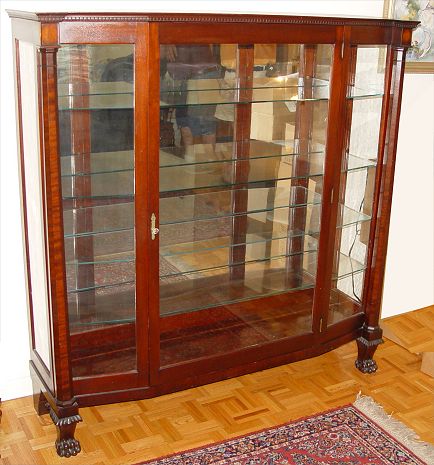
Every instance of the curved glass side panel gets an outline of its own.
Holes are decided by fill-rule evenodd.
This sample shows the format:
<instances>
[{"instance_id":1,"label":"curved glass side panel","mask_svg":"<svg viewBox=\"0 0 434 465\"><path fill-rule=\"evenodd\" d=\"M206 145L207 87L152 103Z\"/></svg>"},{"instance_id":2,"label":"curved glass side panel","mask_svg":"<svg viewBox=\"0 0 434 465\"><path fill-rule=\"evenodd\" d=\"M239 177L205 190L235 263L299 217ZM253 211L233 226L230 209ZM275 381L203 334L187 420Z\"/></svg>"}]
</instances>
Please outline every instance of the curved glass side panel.
<instances>
[{"instance_id":1,"label":"curved glass side panel","mask_svg":"<svg viewBox=\"0 0 434 465\"><path fill-rule=\"evenodd\" d=\"M22 107L21 122L23 163L22 170L24 177L24 185L23 200L26 206L27 233L28 247L28 260L30 276L27 277L30 291L29 296L29 303L33 319L32 324L34 335L34 349L49 371L51 370L50 314L50 302L48 294L48 282L45 252L47 248L44 226L45 211L42 191L43 179L40 149L39 128L37 48L34 44L19 40L19 60L21 109Z\"/></svg>"},{"instance_id":2,"label":"curved glass side panel","mask_svg":"<svg viewBox=\"0 0 434 465\"><path fill-rule=\"evenodd\" d=\"M338 230L336 236L334 272L346 264L342 262L343 258L349 266L349 273L342 277L333 278L328 319L328 324L334 324L362 311L361 304L364 282L374 194L374 186L377 169L380 129L383 99L385 74L386 46L377 47L359 47L353 49L352 58L353 81L348 89L347 100L347 109L350 119L350 137L342 169L340 198L342 204L361 215L359 220L350 224L346 224L343 215L338 216ZM358 99L354 97L360 95L363 88L363 98Z\"/></svg>"}]
</instances>

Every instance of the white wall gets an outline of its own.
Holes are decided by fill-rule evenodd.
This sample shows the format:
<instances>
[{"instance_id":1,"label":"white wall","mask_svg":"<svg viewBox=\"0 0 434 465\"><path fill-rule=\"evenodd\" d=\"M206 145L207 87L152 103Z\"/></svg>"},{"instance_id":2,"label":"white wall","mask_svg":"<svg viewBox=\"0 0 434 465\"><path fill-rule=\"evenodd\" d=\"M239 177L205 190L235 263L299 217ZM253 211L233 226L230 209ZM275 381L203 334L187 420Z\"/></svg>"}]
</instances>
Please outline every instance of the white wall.
<instances>
[{"instance_id":1,"label":"white wall","mask_svg":"<svg viewBox=\"0 0 434 465\"><path fill-rule=\"evenodd\" d=\"M383 0L328 0L295 1L291 0L259 2L250 0L226 1L162 1L101 1L2 1L1 6L1 251L0 362L0 396L3 400L31 394L28 364L29 353L25 296L17 161L15 135L15 125L10 21L4 10L11 9L34 11L117 11L121 5L124 11L150 11L279 12L307 14L324 14L350 16L382 16ZM407 76L404 92L403 113L399 143L396 186L390 237L390 246L384 298L384 315L390 315L429 305L433 303L433 240L433 209L432 198L433 182L432 163L433 93L432 76ZM419 200L425 202L426 209L420 210ZM417 240L411 239L414 231L418 232ZM421 130L421 121L425 129Z\"/></svg>"},{"instance_id":2,"label":"white wall","mask_svg":"<svg viewBox=\"0 0 434 465\"><path fill-rule=\"evenodd\" d=\"M396 167L388 252L382 308L383 318L434 304L434 131L434 76L430 74L405 74Z\"/></svg>"}]
</instances>

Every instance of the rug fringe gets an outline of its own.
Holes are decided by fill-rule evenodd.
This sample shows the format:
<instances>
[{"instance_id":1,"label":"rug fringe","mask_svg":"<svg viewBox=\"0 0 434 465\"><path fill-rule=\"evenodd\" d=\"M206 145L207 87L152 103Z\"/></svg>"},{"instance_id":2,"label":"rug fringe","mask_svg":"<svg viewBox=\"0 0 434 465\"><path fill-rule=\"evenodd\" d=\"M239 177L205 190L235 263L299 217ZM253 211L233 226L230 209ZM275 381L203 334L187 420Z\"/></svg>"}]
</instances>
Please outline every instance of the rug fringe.
<instances>
[{"instance_id":1,"label":"rug fringe","mask_svg":"<svg viewBox=\"0 0 434 465\"><path fill-rule=\"evenodd\" d=\"M422 460L429 465L434 465L434 446L428 443L421 441L419 437L416 433L401 422L390 415L384 410L382 406L378 404L369 396L363 395L359 392L353 405L364 414L375 422L389 433Z\"/></svg>"}]
</instances>

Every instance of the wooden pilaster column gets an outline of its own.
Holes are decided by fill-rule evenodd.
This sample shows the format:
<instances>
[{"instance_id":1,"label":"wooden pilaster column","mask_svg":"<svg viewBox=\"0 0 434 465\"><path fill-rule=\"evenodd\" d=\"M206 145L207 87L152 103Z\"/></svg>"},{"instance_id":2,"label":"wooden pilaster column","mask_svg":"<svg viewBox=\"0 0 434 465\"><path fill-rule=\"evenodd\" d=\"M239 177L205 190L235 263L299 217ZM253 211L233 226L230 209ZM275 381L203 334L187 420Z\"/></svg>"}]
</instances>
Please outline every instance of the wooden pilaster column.
<instances>
[{"instance_id":1,"label":"wooden pilaster column","mask_svg":"<svg viewBox=\"0 0 434 465\"><path fill-rule=\"evenodd\" d=\"M41 114L42 168L44 172L46 208L47 212L48 257L51 294L51 338L54 356L53 365L54 384L55 388L54 402L48 398L50 405L50 414L58 430L58 437L56 441L56 448L58 455L65 457L77 454L80 450L80 444L74 437L75 425L82 419L78 414L78 405L73 396L70 356L69 326L66 287L66 275L65 266L63 216L58 131L57 65L58 45L47 45L39 48L40 56Z\"/></svg>"}]
</instances>

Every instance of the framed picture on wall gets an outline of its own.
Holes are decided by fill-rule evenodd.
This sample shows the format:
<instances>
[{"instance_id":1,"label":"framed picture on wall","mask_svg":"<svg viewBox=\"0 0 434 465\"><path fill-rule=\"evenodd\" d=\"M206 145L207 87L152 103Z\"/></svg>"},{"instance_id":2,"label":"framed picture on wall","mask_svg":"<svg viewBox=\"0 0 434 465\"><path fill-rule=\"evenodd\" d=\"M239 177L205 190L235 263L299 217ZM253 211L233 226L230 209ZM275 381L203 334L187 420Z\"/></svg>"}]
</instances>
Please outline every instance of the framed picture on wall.
<instances>
[{"instance_id":1,"label":"framed picture on wall","mask_svg":"<svg viewBox=\"0 0 434 465\"><path fill-rule=\"evenodd\" d=\"M389 18L409 20L416 20L421 22L420 26L413 32L412 41L412 46L407 53L405 71L412 73L434 73L434 0L385 0L384 9L384 16Z\"/></svg>"}]
</instances>

